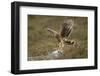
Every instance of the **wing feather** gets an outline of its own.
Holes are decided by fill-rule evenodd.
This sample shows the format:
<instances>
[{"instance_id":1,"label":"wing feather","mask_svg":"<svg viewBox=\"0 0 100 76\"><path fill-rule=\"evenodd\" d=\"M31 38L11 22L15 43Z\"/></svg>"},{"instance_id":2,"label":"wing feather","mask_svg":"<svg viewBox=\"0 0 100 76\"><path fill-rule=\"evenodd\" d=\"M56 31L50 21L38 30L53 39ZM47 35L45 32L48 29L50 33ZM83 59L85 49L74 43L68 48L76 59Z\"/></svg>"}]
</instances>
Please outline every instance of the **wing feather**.
<instances>
[{"instance_id":1,"label":"wing feather","mask_svg":"<svg viewBox=\"0 0 100 76\"><path fill-rule=\"evenodd\" d=\"M62 24L62 28L61 33L60 32L61 37L68 37L70 34L72 30L72 24L73 26L72 22L66 22Z\"/></svg>"},{"instance_id":2,"label":"wing feather","mask_svg":"<svg viewBox=\"0 0 100 76\"><path fill-rule=\"evenodd\" d=\"M48 31L56 35L57 34L58 34L56 31L50 28L47 28L47 32Z\"/></svg>"}]
</instances>

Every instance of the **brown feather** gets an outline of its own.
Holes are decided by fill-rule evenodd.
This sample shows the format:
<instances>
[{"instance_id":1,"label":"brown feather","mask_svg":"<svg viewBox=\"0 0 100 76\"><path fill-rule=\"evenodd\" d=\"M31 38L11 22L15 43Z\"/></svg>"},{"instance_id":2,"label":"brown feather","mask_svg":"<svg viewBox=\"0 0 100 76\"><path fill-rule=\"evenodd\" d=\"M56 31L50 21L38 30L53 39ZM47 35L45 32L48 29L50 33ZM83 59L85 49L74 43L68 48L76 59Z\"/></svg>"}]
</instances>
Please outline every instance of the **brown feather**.
<instances>
[{"instance_id":1,"label":"brown feather","mask_svg":"<svg viewBox=\"0 0 100 76\"><path fill-rule=\"evenodd\" d=\"M70 34L72 30L72 27L73 23L71 22L66 22L62 24L62 28L61 33L60 32L61 37L68 37Z\"/></svg>"}]
</instances>

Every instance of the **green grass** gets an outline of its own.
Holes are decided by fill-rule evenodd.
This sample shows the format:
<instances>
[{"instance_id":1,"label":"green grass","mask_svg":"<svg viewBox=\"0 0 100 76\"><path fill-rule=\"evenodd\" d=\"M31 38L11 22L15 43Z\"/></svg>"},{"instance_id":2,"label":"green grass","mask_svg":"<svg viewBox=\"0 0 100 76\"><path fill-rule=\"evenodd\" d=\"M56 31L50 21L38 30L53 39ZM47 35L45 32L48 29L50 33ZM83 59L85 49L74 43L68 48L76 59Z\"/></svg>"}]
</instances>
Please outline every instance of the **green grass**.
<instances>
[{"instance_id":1,"label":"green grass","mask_svg":"<svg viewBox=\"0 0 100 76\"><path fill-rule=\"evenodd\" d=\"M28 57L44 56L48 54L48 52L54 51L57 47L59 45L57 45L58 43L56 39L56 38L53 37L52 34L45 30L47 29L44 28L49 27L57 31L60 31L61 26L64 21L64 20L71 19L74 21L74 25L73 30L69 38L70 39L75 40L76 44L74 45L66 45L64 48L64 52L65 56L64 59L74 59L79 58L77 59L82 58L86 58L88 57L87 53L88 55L88 50L87 41L88 37L87 39L87 33L88 20L87 22L88 18L86 17L73 17L65 16L67 17L61 16L50 16L34 15L28 15Z\"/></svg>"}]
</instances>

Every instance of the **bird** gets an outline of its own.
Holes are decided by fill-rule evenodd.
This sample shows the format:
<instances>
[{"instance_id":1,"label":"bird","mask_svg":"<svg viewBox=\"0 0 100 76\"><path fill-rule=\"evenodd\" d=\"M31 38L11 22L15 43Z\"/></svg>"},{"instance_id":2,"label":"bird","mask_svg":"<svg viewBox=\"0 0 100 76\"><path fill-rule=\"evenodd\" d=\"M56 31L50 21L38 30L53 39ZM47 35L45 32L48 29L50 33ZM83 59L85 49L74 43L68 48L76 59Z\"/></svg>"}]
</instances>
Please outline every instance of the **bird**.
<instances>
[{"instance_id":1,"label":"bird","mask_svg":"<svg viewBox=\"0 0 100 76\"><path fill-rule=\"evenodd\" d=\"M62 51L65 45L66 42L68 45L74 44L74 41L73 40L69 40L68 38L70 35L73 29L73 24L74 26L73 20L69 19L70 20L67 20L62 23L62 27L60 31L58 32L48 27L46 28L47 30L48 31L53 34L53 36L57 39L58 43L58 48L56 49Z\"/></svg>"}]
</instances>

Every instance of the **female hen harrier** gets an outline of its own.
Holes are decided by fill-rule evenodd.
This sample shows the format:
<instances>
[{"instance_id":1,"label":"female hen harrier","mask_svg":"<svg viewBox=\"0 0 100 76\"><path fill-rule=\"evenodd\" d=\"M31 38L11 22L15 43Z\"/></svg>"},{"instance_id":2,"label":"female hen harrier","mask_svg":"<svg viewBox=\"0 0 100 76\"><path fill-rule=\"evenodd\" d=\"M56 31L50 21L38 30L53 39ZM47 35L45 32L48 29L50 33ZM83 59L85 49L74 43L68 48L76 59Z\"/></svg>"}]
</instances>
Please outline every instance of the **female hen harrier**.
<instances>
[{"instance_id":1,"label":"female hen harrier","mask_svg":"<svg viewBox=\"0 0 100 76\"><path fill-rule=\"evenodd\" d=\"M50 28L47 28L48 31L51 32L58 41L59 42L58 49L59 50L61 50L62 51L65 44L65 43L70 44L74 44L74 41L70 40L68 40L68 38L72 31L73 27L73 21L71 20L67 20L69 21L64 22L62 25L61 31L60 32L56 32L56 31Z\"/></svg>"}]
</instances>

